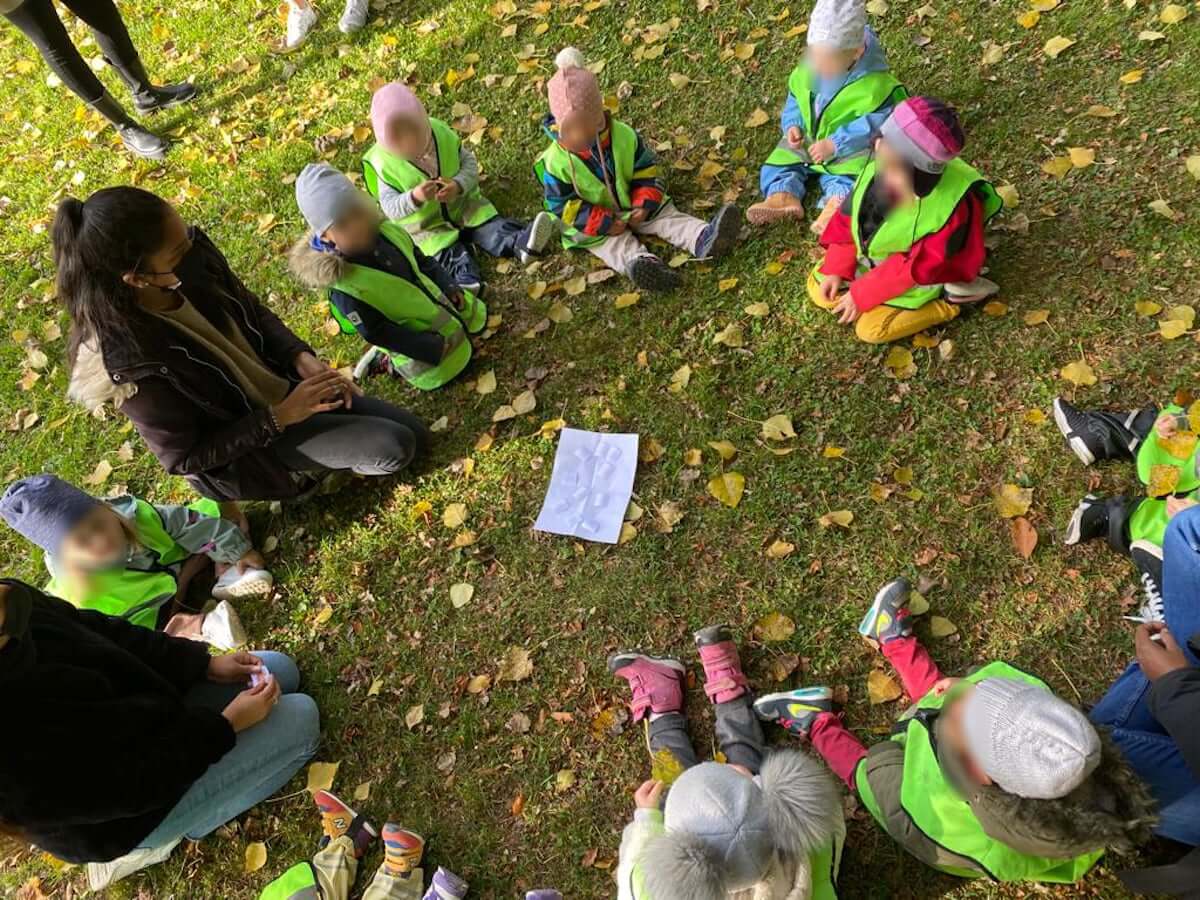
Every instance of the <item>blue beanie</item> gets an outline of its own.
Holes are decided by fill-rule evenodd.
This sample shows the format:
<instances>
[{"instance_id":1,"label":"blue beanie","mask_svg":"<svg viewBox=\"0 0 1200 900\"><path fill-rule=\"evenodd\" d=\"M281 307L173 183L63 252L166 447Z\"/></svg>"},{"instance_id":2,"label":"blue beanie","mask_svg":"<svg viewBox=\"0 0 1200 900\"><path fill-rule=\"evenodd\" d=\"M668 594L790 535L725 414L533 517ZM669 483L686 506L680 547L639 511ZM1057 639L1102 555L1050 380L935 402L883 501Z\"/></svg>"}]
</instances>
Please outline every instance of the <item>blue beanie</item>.
<instances>
[{"instance_id":1,"label":"blue beanie","mask_svg":"<svg viewBox=\"0 0 1200 900\"><path fill-rule=\"evenodd\" d=\"M52 554L57 553L63 539L70 530L97 505L100 501L54 475L42 474L25 478L11 484L0 499L0 514L8 525L38 546Z\"/></svg>"}]
</instances>

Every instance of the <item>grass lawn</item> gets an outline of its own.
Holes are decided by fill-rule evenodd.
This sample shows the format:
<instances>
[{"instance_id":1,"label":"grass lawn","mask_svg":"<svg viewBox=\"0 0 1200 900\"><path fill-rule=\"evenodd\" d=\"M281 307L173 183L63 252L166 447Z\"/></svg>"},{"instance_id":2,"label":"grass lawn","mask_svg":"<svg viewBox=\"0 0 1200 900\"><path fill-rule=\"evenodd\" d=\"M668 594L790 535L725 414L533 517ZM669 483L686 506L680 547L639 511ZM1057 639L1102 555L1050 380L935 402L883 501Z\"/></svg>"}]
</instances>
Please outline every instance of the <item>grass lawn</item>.
<instances>
[{"instance_id":1,"label":"grass lawn","mask_svg":"<svg viewBox=\"0 0 1200 900\"><path fill-rule=\"evenodd\" d=\"M611 897L618 839L648 765L638 730L613 723L624 696L604 670L605 654L630 645L677 653L697 669L690 631L719 619L736 627L756 687L820 682L848 687L851 727L879 740L901 704L868 705L867 674L882 663L853 633L865 604L879 583L900 574L925 582L932 609L958 628L930 646L950 673L1000 657L1038 673L1068 698L1094 702L1131 654L1131 630L1118 616L1135 602L1132 568L1102 546L1062 547L1068 513L1085 490L1139 490L1129 464L1084 472L1047 417L1056 393L1086 405L1131 408L1196 386L1192 334L1167 343L1134 303L1192 304L1200 261L1199 186L1184 166L1197 147L1196 67L1200 65L1200 8L1178 25L1159 22L1159 0L1065 0L1029 28L1017 0L876 0L872 21L907 87L951 100L965 119L969 161L1021 196L993 232L992 272L1007 307L944 328L941 348L911 346L916 375L897 381L884 366L886 348L864 346L804 298L804 278L816 245L805 227L757 233L720 265L686 264L684 290L616 309L620 278L569 295L566 284L594 266L586 254L552 256L531 272L493 272L489 311L504 318L462 381L429 396L377 379L369 390L448 423L431 458L404 480L355 485L300 506L251 509L257 541L271 543L279 596L269 605L240 607L255 644L294 653L324 714L320 760L340 762L335 789L347 796L369 781L368 813L414 826L429 839L428 860L466 875L481 898L515 898L527 887L557 885L569 899ZM802 53L808 2L696 0L378 3L368 29L348 39L335 29L339 3L324 0L322 26L299 53L278 57L266 47L283 29L266 3L127 0L120 5L152 72L162 79L196 76L203 98L156 121L180 140L165 165L132 160L65 89L48 86L42 63L16 29L0 26L6 164L0 174L1 403L0 475L5 480L48 469L78 483L106 459L114 469L99 491L127 488L155 500L189 498L185 482L167 477L120 416L98 421L66 403L65 318L54 299L48 228L58 198L124 182L156 190L209 232L253 290L333 361L352 362L361 344L332 333L323 302L288 277L283 252L302 229L290 185L301 165L320 157L353 172L369 136L366 116L374 83L407 76L434 114L487 119L478 147L489 195L510 214L531 213L540 198L531 170L554 52L574 43L596 61L620 114L658 146L682 208L756 200L758 164L775 142L786 77ZM300 775L283 795L109 892L115 897L248 898L314 847L320 829ZM620 547L580 543L532 531L556 448L539 426L559 416L574 427L637 432L662 455L638 468L636 536ZM842 880L844 897L1019 897L1028 891L943 879L904 855L854 805ZM86 888L80 868L57 869L38 853L12 850L0 878L8 893L37 876L46 895L70 898ZM1037 550L1023 560L991 498L1003 482L1032 487ZM40 556L9 531L0 535L4 574L41 580ZM724 469L745 476L745 495L735 509L718 504L704 486ZM1048 891L1067 898L1124 894L1104 865L1079 886ZM752 641L752 624L775 611L796 622L784 641ZM1094 162L1056 179L1042 167L1071 148L1095 150ZM536 411L493 425L492 412L532 385ZM513 647L530 653L532 676L502 683L499 662ZM783 443L762 440L760 422L783 412L798 434ZM711 715L699 687L690 695L697 739L711 737ZM1084 359L1099 382L1078 388L1059 377L1060 368ZM266 841L266 867L243 873L245 846ZM452 584L472 583L475 598L459 610L449 600ZM742 326L743 347L713 343L730 323ZM819 527L822 514L851 510L849 527ZM467 507L463 528L442 524L449 503ZM1059 34L1076 42L1053 60L1042 47ZM481 397L473 378L492 369L499 387ZM724 464L708 442L733 443L738 456ZM795 546L784 559L765 554L777 539ZM672 376L687 365L691 380L672 392ZM79 765L88 765L88 734L79 734ZM1177 221L1150 208L1166 200Z\"/></svg>"}]
</instances>

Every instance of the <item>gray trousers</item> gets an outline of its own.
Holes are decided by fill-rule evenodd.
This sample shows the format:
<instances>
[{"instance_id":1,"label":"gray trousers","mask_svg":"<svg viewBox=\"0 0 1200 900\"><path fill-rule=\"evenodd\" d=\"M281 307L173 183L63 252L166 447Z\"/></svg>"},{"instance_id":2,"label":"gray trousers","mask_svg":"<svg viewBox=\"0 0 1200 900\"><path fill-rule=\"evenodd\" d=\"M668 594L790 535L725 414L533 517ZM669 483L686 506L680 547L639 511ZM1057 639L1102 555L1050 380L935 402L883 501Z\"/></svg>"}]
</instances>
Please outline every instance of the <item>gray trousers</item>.
<instances>
[{"instance_id":1,"label":"gray trousers","mask_svg":"<svg viewBox=\"0 0 1200 900\"><path fill-rule=\"evenodd\" d=\"M755 775L760 771L765 745L765 741L761 725L752 707L752 695L748 692L737 699L714 705L716 719L715 730L718 747L729 763L743 766ZM669 750L685 769L697 765L699 761L687 730L686 718L680 713L667 713L649 722L649 744L652 755L662 749Z\"/></svg>"}]
</instances>

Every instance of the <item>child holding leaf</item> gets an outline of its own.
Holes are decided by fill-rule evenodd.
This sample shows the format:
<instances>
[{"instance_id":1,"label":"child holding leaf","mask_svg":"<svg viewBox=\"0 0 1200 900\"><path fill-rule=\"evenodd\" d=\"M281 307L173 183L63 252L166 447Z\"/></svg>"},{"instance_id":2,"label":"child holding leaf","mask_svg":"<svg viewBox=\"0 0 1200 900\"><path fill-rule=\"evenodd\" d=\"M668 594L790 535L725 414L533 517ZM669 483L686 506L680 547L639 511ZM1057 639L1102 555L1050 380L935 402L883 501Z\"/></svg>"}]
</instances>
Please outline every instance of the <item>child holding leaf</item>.
<instances>
[{"instance_id":1,"label":"child holding leaf","mask_svg":"<svg viewBox=\"0 0 1200 900\"><path fill-rule=\"evenodd\" d=\"M1168 405L1160 411L1154 404L1128 413L1080 410L1061 397L1054 400L1054 419L1070 448L1086 466L1102 460L1123 459L1135 461L1138 478L1146 487L1146 497L1119 496L1107 498L1088 493L1078 504L1068 524L1064 541L1067 546L1104 537L1116 552L1130 556L1139 572L1145 599L1139 616L1153 622L1162 622L1162 549L1164 533L1171 517L1196 503L1200 495L1200 475L1195 424L1200 421L1200 403L1192 405L1186 412L1179 405Z\"/></svg>"},{"instance_id":2,"label":"child holding leaf","mask_svg":"<svg viewBox=\"0 0 1200 900\"><path fill-rule=\"evenodd\" d=\"M987 877L999 881L1077 883L1108 848L1126 853L1148 838L1154 819L1151 795L1122 759L1109 736L1099 734L1082 713L1053 695L1042 682L1002 662L992 662L964 678L945 678L912 633L911 616L905 605L912 589L902 578L880 588L858 631L896 667L906 692L917 701L888 739L867 750L835 715L831 689L818 687L762 698L754 705L759 714L807 741L859 798L883 829L909 853L942 872L963 877Z\"/></svg>"},{"instance_id":3,"label":"child holding leaf","mask_svg":"<svg viewBox=\"0 0 1200 900\"><path fill-rule=\"evenodd\" d=\"M547 84L550 112L541 126L551 142L534 165L543 190L545 208L563 223L563 247L587 249L612 269L629 277L640 289L665 292L679 288L681 279L677 272L648 250L639 237L654 236L698 258L718 258L730 251L740 232L741 214L735 205L723 205L708 223L679 211L667 195L654 153L632 127L609 116L598 83L577 48L564 48L555 59L556 71Z\"/></svg>"},{"instance_id":4,"label":"child holding leaf","mask_svg":"<svg viewBox=\"0 0 1200 900\"><path fill-rule=\"evenodd\" d=\"M629 683L632 693L631 709L635 721L645 720L653 762L652 777L635 792L636 811L622 838L618 875L618 900L711 900L806 897L822 900L834 899L845 828L835 785L812 757L794 750L766 754L763 735L752 706L748 683L728 627L711 625L695 635L705 673L705 690L715 707L717 740L723 762L700 762L688 736L684 714L685 667L681 661L633 652L616 653L608 659L609 670Z\"/></svg>"}]
</instances>

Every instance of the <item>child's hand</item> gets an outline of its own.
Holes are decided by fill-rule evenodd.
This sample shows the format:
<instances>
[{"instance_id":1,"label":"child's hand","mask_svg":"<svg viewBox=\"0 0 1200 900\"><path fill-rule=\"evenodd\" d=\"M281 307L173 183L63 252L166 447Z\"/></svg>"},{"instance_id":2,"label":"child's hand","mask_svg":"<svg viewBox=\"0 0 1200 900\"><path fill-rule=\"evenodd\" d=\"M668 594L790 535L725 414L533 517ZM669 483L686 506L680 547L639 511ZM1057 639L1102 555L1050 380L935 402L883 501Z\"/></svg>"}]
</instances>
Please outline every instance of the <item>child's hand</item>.
<instances>
[{"instance_id":1,"label":"child's hand","mask_svg":"<svg viewBox=\"0 0 1200 900\"><path fill-rule=\"evenodd\" d=\"M411 193L416 200L422 204L427 202L437 196L440 186L438 182L433 180L426 180L412 189Z\"/></svg>"},{"instance_id":2,"label":"child's hand","mask_svg":"<svg viewBox=\"0 0 1200 900\"><path fill-rule=\"evenodd\" d=\"M843 279L839 276L830 275L825 277L820 286L821 293L826 302L833 304L837 302L837 296L840 291L843 284Z\"/></svg>"},{"instance_id":3,"label":"child's hand","mask_svg":"<svg viewBox=\"0 0 1200 900\"><path fill-rule=\"evenodd\" d=\"M838 300L833 310L839 317L838 321L842 324L849 324L854 322L859 319L862 314L854 301L850 292L847 292Z\"/></svg>"},{"instance_id":4,"label":"child's hand","mask_svg":"<svg viewBox=\"0 0 1200 900\"><path fill-rule=\"evenodd\" d=\"M1156 420L1155 425L1155 430L1158 436L1163 439L1170 439L1177 431L1177 417L1170 413L1165 413Z\"/></svg>"},{"instance_id":5,"label":"child's hand","mask_svg":"<svg viewBox=\"0 0 1200 900\"><path fill-rule=\"evenodd\" d=\"M439 201L444 203L454 200L461 192L461 187L457 182L451 179L443 183L437 192L436 196Z\"/></svg>"},{"instance_id":6,"label":"child's hand","mask_svg":"<svg viewBox=\"0 0 1200 900\"><path fill-rule=\"evenodd\" d=\"M1169 496L1166 501L1166 510L1169 518L1173 517L1179 513L1193 506L1197 505L1198 501L1190 498L1181 498L1174 496Z\"/></svg>"},{"instance_id":7,"label":"child's hand","mask_svg":"<svg viewBox=\"0 0 1200 900\"><path fill-rule=\"evenodd\" d=\"M948 677L943 678L936 682L930 690L930 693L935 696L943 696L961 679L957 678Z\"/></svg>"},{"instance_id":8,"label":"child's hand","mask_svg":"<svg viewBox=\"0 0 1200 900\"><path fill-rule=\"evenodd\" d=\"M793 149L797 150L802 148L804 135L801 129L797 126L792 126L787 129L786 138L789 146Z\"/></svg>"},{"instance_id":9,"label":"child's hand","mask_svg":"<svg viewBox=\"0 0 1200 900\"><path fill-rule=\"evenodd\" d=\"M636 207L631 213L627 221L630 226L642 224L646 220L648 215L647 210L643 207Z\"/></svg>"},{"instance_id":10,"label":"child's hand","mask_svg":"<svg viewBox=\"0 0 1200 900\"><path fill-rule=\"evenodd\" d=\"M627 229L626 222L618 218L614 218L608 229L608 235L618 235L624 233Z\"/></svg>"},{"instance_id":11,"label":"child's hand","mask_svg":"<svg viewBox=\"0 0 1200 900\"><path fill-rule=\"evenodd\" d=\"M651 779L644 782L634 793L635 805L637 809L658 809L665 786L663 782L655 779Z\"/></svg>"},{"instance_id":12,"label":"child's hand","mask_svg":"<svg viewBox=\"0 0 1200 900\"><path fill-rule=\"evenodd\" d=\"M236 564L239 574L245 573L249 569L266 569L265 558L256 550L252 549L242 556Z\"/></svg>"},{"instance_id":13,"label":"child's hand","mask_svg":"<svg viewBox=\"0 0 1200 900\"><path fill-rule=\"evenodd\" d=\"M832 140L827 138L816 142L809 146L808 151L810 157L816 162L820 163L833 158L836 156L836 146Z\"/></svg>"}]
</instances>

